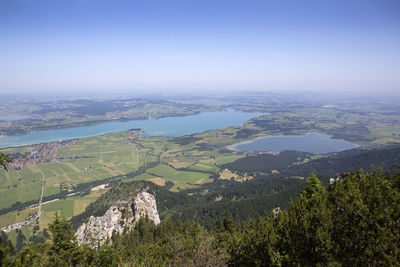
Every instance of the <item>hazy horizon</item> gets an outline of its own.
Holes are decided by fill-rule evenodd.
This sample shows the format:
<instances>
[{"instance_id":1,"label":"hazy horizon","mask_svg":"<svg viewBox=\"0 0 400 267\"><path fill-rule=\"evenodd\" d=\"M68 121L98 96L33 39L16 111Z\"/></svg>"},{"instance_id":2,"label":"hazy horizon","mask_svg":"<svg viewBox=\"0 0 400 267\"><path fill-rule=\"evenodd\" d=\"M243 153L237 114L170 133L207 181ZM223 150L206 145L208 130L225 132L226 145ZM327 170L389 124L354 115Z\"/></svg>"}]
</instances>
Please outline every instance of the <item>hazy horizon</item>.
<instances>
[{"instance_id":1,"label":"hazy horizon","mask_svg":"<svg viewBox=\"0 0 400 267\"><path fill-rule=\"evenodd\" d=\"M367 93L398 94L400 87L400 2L395 0L318 1L314 0L294 1L237 1L233 0L147 1L71 0L67 1L3 0L0 4L0 94L46 93L109 94L113 93L142 94L178 92L204 93L210 91L293 91L351 93Z\"/></svg>"}]
</instances>

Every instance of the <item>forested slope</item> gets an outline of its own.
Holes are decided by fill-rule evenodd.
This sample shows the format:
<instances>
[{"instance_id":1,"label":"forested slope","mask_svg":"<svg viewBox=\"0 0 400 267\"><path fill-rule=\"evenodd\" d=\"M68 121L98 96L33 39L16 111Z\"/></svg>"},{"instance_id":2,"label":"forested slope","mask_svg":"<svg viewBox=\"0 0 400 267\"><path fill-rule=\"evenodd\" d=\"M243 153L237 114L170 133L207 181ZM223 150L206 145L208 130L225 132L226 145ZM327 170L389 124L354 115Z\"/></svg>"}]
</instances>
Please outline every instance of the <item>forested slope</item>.
<instances>
[{"instance_id":1,"label":"forested slope","mask_svg":"<svg viewBox=\"0 0 400 267\"><path fill-rule=\"evenodd\" d=\"M235 161L235 162L223 165L223 167L239 172L251 172L255 171L268 172L275 170L279 171L280 176L294 176L307 177L314 173L326 176L334 176L338 173L343 172L360 169L368 169L373 166L382 168L387 170L400 161L400 146L370 149L354 149L341 152L318 156L306 152L284 151L276 155L270 154L250 155L244 158Z\"/></svg>"},{"instance_id":2,"label":"forested slope","mask_svg":"<svg viewBox=\"0 0 400 267\"><path fill-rule=\"evenodd\" d=\"M341 179L326 188L315 176L308 179L305 189L287 210L269 214L247 222L238 222L228 215L218 221L213 230L207 230L194 220L183 223L178 221L166 220L157 226L147 219L142 219L133 231L113 236L108 244L96 249L77 245L71 225L64 219L56 216L50 226L52 234L52 244L36 244L28 243L17 256L13 253L7 241L2 236L0 251L0 263L4 266L119 266L127 265L150 266L290 266L298 265L305 266L327 265L332 266L395 266L400 264L400 176L400 168L392 174L380 171L368 172L359 171L342 175Z\"/></svg>"},{"instance_id":3,"label":"forested slope","mask_svg":"<svg viewBox=\"0 0 400 267\"><path fill-rule=\"evenodd\" d=\"M138 188L147 187L150 192L155 194L160 215L162 220L169 218L182 221L194 218L204 226L211 227L216 223L219 218L231 214L235 220L245 220L267 214L274 208L279 207L283 209L289 208L289 204L304 188L306 180L292 177L307 177L315 173L324 184L328 183L329 177L333 177L340 172L345 172L362 168L368 170L373 166L380 166L385 170L389 170L396 162L400 162L400 147L370 150L358 149L333 154L320 158L309 160L313 155L309 153L290 151L284 151L277 155L263 155L248 156L232 163L221 166L239 173L251 173L253 178L245 182L239 182L228 180L215 179L212 183L207 183L195 188L170 193L168 186L161 187L144 181L123 182L113 188L98 200L90 205L85 212L72 218L71 222L75 229L92 215L97 216L102 215L111 205L112 201L128 198L132 192L136 192ZM279 171L275 174L271 173L274 169Z\"/></svg>"}]
</instances>

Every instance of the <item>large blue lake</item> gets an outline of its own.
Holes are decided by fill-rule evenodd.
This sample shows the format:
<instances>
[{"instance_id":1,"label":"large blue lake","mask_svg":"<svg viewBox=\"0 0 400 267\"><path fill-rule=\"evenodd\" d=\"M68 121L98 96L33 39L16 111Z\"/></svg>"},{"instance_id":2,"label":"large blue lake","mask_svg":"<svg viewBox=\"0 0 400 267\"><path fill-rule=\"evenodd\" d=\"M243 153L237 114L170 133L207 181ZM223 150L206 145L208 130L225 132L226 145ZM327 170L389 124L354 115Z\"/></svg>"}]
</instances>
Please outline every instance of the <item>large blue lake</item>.
<instances>
[{"instance_id":1,"label":"large blue lake","mask_svg":"<svg viewBox=\"0 0 400 267\"><path fill-rule=\"evenodd\" d=\"M144 130L144 136L169 136L176 137L194 133L198 133L206 131L231 126L240 126L241 123L255 117L263 115L259 113L254 113L236 112L232 110L218 112L206 112L194 115L178 117L169 117L157 119L139 120L133 120L120 122L116 121L96 125L52 130L39 131L16 136L0 137L0 148L28 145L54 141L88 137L100 135L113 132L124 131L134 128L140 128Z\"/></svg>"},{"instance_id":2,"label":"large blue lake","mask_svg":"<svg viewBox=\"0 0 400 267\"><path fill-rule=\"evenodd\" d=\"M274 151L293 150L318 154L323 154L333 152L337 152L357 147L355 145L345 140L333 139L329 135L311 132L304 135L292 136L271 136L258 138L254 140L239 143L229 146L230 149L243 152L251 152Z\"/></svg>"}]
</instances>

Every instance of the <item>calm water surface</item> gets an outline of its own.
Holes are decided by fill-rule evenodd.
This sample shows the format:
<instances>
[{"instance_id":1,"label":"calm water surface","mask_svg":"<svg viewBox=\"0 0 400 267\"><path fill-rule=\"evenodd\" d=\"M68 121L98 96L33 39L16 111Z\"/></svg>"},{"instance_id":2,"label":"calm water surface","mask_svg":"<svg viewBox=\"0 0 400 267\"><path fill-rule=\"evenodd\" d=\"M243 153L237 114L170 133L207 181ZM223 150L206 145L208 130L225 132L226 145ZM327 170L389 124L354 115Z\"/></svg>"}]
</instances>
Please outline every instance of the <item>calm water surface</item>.
<instances>
[{"instance_id":1,"label":"calm water surface","mask_svg":"<svg viewBox=\"0 0 400 267\"><path fill-rule=\"evenodd\" d=\"M249 119L263 115L260 113L254 113L236 112L232 110L217 112L206 112L194 115L179 117L169 117L157 119L141 120L135 120L120 122L117 121L104 123L98 125L60 129L39 131L16 136L0 137L0 148L35 144L39 143L95 136L113 132L124 131L134 128L140 128L144 130L144 136L169 136L176 137L194 133L198 133L206 131L231 126L240 126L242 122L249 120Z\"/></svg>"},{"instance_id":2,"label":"calm water surface","mask_svg":"<svg viewBox=\"0 0 400 267\"><path fill-rule=\"evenodd\" d=\"M26 119L32 118L29 116L20 115L16 115L14 116L0 116L0 121L12 121Z\"/></svg>"},{"instance_id":3,"label":"calm water surface","mask_svg":"<svg viewBox=\"0 0 400 267\"><path fill-rule=\"evenodd\" d=\"M337 152L357 147L355 145L345 140L333 139L329 135L311 132L304 135L292 136L271 136L258 138L252 141L238 143L228 147L231 149L243 152L250 152L273 151L293 150L318 154L323 154L333 152Z\"/></svg>"}]
</instances>

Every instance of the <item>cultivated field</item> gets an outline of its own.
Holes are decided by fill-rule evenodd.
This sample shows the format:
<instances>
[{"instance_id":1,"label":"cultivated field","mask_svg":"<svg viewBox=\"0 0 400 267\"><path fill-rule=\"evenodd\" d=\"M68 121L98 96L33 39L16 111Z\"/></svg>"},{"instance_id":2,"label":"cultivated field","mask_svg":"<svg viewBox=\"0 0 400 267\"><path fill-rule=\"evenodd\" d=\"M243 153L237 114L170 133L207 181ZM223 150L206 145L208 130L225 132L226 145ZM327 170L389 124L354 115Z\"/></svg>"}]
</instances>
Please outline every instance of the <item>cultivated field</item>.
<instances>
[{"instance_id":1,"label":"cultivated field","mask_svg":"<svg viewBox=\"0 0 400 267\"><path fill-rule=\"evenodd\" d=\"M92 138L81 139L74 145L60 149L58 156L60 162L42 163L22 166L20 170L11 169L7 172L0 169L0 210L9 207L16 202L25 202L39 199L42 180L42 172L45 177L46 183L45 182L44 196L48 196L57 194L64 190L71 190L79 184L100 180L134 171L138 169L140 162L144 163L151 160L143 151L138 153L138 145L125 142L123 134L106 135ZM5 152L12 152L11 149Z\"/></svg>"},{"instance_id":2,"label":"cultivated field","mask_svg":"<svg viewBox=\"0 0 400 267\"><path fill-rule=\"evenodd\" d=\"M234 127L214 131L210 131L190 137L195 139L181 143L179 138L160 137L142 138L138 135L133 137L128 131L81 139L70 145L60 148L54 159L34 164L22 165L20 169L0 170L0 210L9 208L18 202L25 203L37 204L40 197L42 178L45 177L44 197L58 198L59 193L64 192L64 196L54 202L43 204L42 213L39 223L41 229L46 227L56 211L68 218L83 212L87 205L101 195L105 190L91 192L80 197L80 185L95 182L106 182L109 178L118 176L125 180L147 180L163 187L168 182L173 184L170 190L175 191L195 187L211 181L219 176L220 169L219 165L233 161L243 156L230 153L222 153L218 151L227 144L235 142L226 138L227 134L232 135L238 128ZM0 225L5 226L26 219L29 215L37 212L37 207L32 208L25 205L25 207L0 215ZM9 154L17 153L21 154L40 149L42 145L3 150ZM134 177L124 175L138 171L139 167L146 169ZM145 167L150 163L154 164L150 167Z\"/></svg>"}]
</instances>

